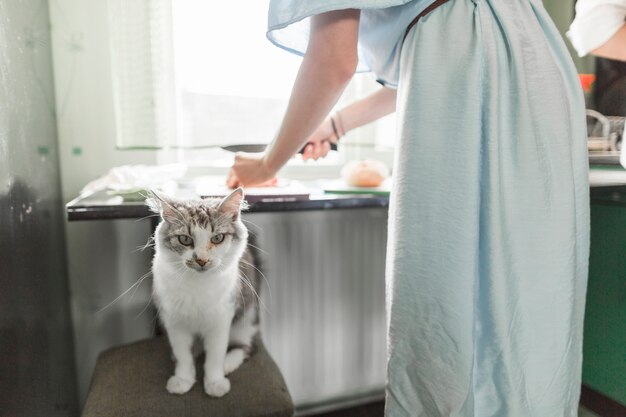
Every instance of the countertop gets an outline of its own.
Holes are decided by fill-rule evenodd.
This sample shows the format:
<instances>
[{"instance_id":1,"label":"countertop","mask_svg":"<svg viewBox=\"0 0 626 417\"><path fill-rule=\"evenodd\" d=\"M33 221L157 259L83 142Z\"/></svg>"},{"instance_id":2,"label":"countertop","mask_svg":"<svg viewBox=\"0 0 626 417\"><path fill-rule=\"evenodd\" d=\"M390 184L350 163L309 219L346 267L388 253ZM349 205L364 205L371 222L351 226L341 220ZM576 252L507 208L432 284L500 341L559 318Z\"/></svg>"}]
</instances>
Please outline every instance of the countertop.
<instances>
[{"instance_id":1,"label":"countertop","mask_svg":"<svg viewBox=\"0 0 626 417\"><path fill-rule=\"evenodd\" d=\"M269 201L260 201L251 203L248 212L275 212L315 210L370 208L378 207L385 208L389 205L389 196L382 195L364 194L352 195L324 194L322 189L313 187L311 197L307 200L283 201L273 199ZM131 219L137 219L151 215L147 207L142 201L125 199L118 195L112 195L103 190L95 193L78 197L66 205L67 220L71 221L82 220ZM618 169L609 169L601 167L593 167L590 171L590 191L591 199L594 204L615 205L626 207L626 171Z\"/></svg>"},{"instance_id":2,"label":"countertop","mask_svg":"<svg viewBox=\"0 0 626 417\"><path fill-rule=\"evenodd\" d=\"M69 221L82 220L127 219L136 219L148 216L152 213L142 201L125 201L121 196L112 196L103 190L89 195L76 198L66 205L67 218ZM389 204L388 196L378 195L338 195L317 193L311 195L308 200L283 201L261 201L250 203L247 212L278 212L312 210L345 209L381 207L386 208Z\"/></svg>"}]
</instances>

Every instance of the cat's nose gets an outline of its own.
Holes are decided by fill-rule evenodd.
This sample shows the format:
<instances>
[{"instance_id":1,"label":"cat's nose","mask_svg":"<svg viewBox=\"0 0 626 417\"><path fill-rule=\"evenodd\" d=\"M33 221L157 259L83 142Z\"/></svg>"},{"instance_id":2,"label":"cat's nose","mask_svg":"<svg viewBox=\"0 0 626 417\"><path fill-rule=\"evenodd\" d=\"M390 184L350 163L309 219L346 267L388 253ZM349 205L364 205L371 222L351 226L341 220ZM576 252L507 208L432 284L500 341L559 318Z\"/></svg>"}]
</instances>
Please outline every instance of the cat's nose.
<instances>
[{"instance_id":1,"label":"cat's nose","mask_svg":"<svg viewBox=\"0 0 626 417\"><path fill-rule=\"evenodd\" d=\"M196 263L202 267L208 263L208 259L202 259L198 258L194 261L196 261Z\"/></svg>"}]
</instances>

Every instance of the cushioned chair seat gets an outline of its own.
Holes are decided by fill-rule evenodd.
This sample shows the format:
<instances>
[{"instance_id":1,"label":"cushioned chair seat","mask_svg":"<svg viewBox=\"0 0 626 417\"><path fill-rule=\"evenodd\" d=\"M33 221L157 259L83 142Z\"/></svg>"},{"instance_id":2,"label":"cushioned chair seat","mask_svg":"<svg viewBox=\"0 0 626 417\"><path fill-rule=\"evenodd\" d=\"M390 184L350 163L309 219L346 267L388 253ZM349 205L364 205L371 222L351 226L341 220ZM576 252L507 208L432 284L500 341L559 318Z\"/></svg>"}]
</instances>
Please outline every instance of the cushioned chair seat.
<instances>
[{"instance_id":1,"label":"cushioned chair seat","mask_svg":"<svg viewBox=\"0 0 626 417\"><path fill-rule=\"evenodd\" d=\"M83 417L137 417L141 416L158 417L214 416L221 417L237 416L246 417L266 416L271 417L293 416L293 405L282 375L260 341L254 355L229 377L231 384L231 390L226 396L217 399L209 397L203 390L202 377L202 367L197 363L197 381L191 391L182 395L172 395L167 392L165 386L173 371L174 364L170 358L170 349L166 338L161 337L111 349L104 352L99 356L92 380L90 390L83 412Z\"/></svg>"}]
</instances>

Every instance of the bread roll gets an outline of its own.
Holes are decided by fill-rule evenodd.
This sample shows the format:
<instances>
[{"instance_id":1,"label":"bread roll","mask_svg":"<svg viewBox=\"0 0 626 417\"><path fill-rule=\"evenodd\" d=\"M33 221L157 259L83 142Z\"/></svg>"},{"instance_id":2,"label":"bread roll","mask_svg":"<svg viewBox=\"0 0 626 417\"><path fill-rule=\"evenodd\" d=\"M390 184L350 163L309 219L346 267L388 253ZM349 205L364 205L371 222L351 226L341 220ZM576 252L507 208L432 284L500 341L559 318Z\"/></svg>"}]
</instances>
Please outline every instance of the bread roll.
<instances>
[{"instance_id":1,"label":"bread roll","mask_svg":"<svg viewBox=\"0 0 626 417\"><path fill-rule=\"evenodd\" d=\"M389 171L386 165L382 162L371 160L363 160L350 162L344 166L341 172L342 177L349 185L357 187L365 187L370 188L380 186L388 176Z\"/></svg>"}]
</instances>

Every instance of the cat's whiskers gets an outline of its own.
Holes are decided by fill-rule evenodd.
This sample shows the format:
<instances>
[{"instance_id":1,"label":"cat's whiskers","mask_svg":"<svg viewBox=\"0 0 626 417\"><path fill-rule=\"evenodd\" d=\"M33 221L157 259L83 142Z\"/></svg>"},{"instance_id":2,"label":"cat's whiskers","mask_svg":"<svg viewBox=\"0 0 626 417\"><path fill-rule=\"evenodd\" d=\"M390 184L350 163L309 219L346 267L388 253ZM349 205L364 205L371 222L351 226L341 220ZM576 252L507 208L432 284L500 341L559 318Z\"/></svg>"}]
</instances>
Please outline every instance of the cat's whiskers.
<instances>
[{"instance_id":1,"label":"cat's whiskers","mask_svg":"<svg viewBox=\"0 0 626 417\"><path fill-rule=\"evenodd\" d=\"M134 290L131 295L129 300L128 303L132 302L133 298L141 284L140 282L138 285L136 285ZM141 278L141 282L148 277L149 276L145 276ZM151 274L151 270L150 272L147 274Z\"/></svg>"},{"instance_id":2,"label":"cat's whiskers","mask_svg":"<svg viewBox=\"0 0 626 417\"><path fill-rule=\"evenodd\" d=\"M267 285L270 297L270 302L273 302L273 299L271 287L269 281L262 271L257 267L253 264L242 258L241 261L242 262L247 265L255 269L260 275L263 278Z\"/></svg>"},{"instance_id":3,"label":"cat's whiskers","mask_svg":"<svg viewBox=\"0 0 626 417\"><path fill-rule=\"evenodd\" d=\"M258 235L257 231L254 230L246 225L244 225L248 231L248 233L256 238L258 237ZM249 221L245 220L242 218L241 217L241 221L245 223L249 223L253 225L258 229L261 230L261 227L260 227Z\"/></svg>"},{"instance_id":4,"label":"cat's whiskers","mask_svg":"<svg viewBox=\"0 0 626 417\"><path fill-rule=\"evenodd\" d=\"M266 255L269 255L269 253L261 248L252 244L248 242L248 246L254 248L260 252Z\"/></svg>"},{"instance_id":5,"label":"cat's whiskers","mask_svg":"<svg viewBox=\"0 0 626 417\"><path fill-rule=\"evenodd\" d=\"M144 307L134 318L134 320L137 320L147 309L151 304L152 303L153 295L154 294L153 291L150 294L150 295L149 299Z\"/></svg>"},{"instance_id":6,"label":"cat's whiskers","mask_svg":"<svg viewBox=\"0 0 626 417\"><path fill-rule=\"evenodd\" d=\"M260 306L264 308L267 313L269 313L268 309L261 299L258 293L254 288L249 279L244 272L240 271L239 279L241 279L244 283L254 294L255 295Z\"/></svg>"},{"instance_id":7,"label":"cat's whiskers","mask_svg":"<svg viewBox=\"0 0 626 417\"><path fill-rule=\"evenodd\" d=\"M252 287L248 280L242 277L239 277L239 280L251 290L254 294L260 306L264 308L267 312L268 311L267 309L261 301L258 295L254 289Z\"/></svg>"},{"instance_id":8,"label":"cat's whiskers","mask_svg":"<svg viewBox=\"0 0 626 417\"><path fill-rule=\"evenodd\" d=\"M157 244L156 243L154 237L155 236L150 236L147 242L143 245L137 247L133 252L141 252L148 248L153 247Z\"/></svg>"},{"instance_id":9,"label":"cat's whiskers","mask_svg":"<svg viewBox=\"0 0 626 417\"><path fill-rule=\"evenodd\" d=\"M100 313L117 302L118 301L125 295L134 288L139 286L148 276L152 275L152 271L149 271L141 277L126 290L112 301L108 304L97 311L96 310L96 314Z\"/></svg>"},{"instance_id":10,"label":"cat's whiskers","mask_svg":"<svg viewBox=\"0 0 626 417\"><path fill-rule=\"evenodd\" d=\"M247 223L248 223L254 226L258 229L263 229L260 226L253 222L252 221L241 218L242 222Z\"/></svg>"},{"instance_id":11,"label":"cat's whiskers","mask_svg":"<svg viewBox=\"0 0 626 417\"><path fill-rule=\"evenodd\" d=\"M162 216L158 213L154 213L137 219L134 221L137 222L150 218L156 217L160 217Z\"/></svg>"}]
</instances>

